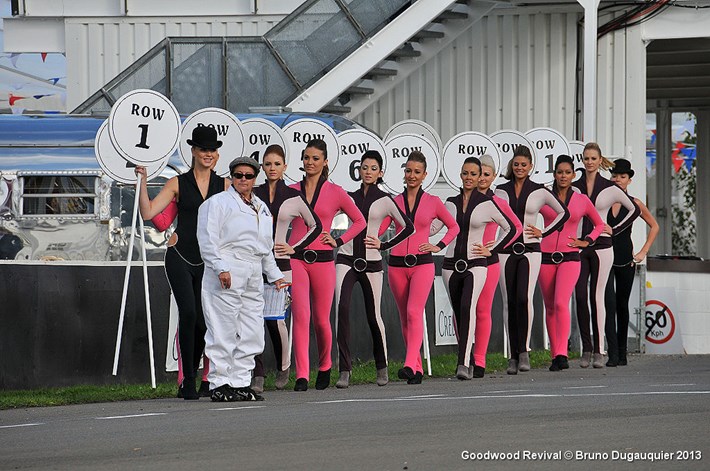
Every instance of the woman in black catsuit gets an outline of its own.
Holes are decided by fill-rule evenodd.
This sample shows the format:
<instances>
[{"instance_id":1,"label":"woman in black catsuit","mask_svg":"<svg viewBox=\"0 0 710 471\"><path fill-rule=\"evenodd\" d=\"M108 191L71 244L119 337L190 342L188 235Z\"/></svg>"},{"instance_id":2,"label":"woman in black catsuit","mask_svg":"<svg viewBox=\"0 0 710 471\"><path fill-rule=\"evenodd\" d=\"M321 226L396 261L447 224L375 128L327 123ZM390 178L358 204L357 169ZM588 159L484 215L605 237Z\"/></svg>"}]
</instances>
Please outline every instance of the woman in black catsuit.
<instances>
[{"instance_id":1,"label":"woman in black catsuit","mask_svg":"<svg viewBox=\"0 0 710 471\"><path fill-rule=\"evenodd\" d=\"M541 265L541 256L540 242L542 238L561 228L569 217L569 212L550 190L538 183L532 182L529 177L532 167L532 156L528 147L520 145L515 149L513 158L509 163L505 177L509 181L497 187L495 195L507 202L523 225L524 233L509 246L500 251L500 284L503 301L504 318L507 322L510 350L510 355L507 373L513 375L530 369L529 354L529 343L534 313L532 304L534 291ZM557 214L547 227L540 230L535 225L541 208L546 205L553 209Z\"/></svg>"},{"instance_id":2,"label":"woman in black catsuit","mask_svg":"<svg viewBox=\"0 0 710 471\"><path fill-rule=\"evenodd\" d=\"M362 183L360 189L348 193L364 216L367 223L366 229L340 248L336 261L336 286L335 295L337 302L337 339L339 350L339 363L340 377L335 387L348 388L351 370L350 339L350 304L352 293L356 283L360 283L365 299L365 312L373 341L373 351L377 372L377 384L382 386L388 383L387 354L386 338L381 313L381 298L383 282L383 271L381 251L388 250L403 241L415 231L411 221L395 203L391 196L378 188L383 172L383 160L378 151L368 151L363 154L359 171ZM386 242L381 242L377 236L388 227L381 227L383 222L387 217L391 217L401 229L393 238Z\"/></svg>"},{"instance_id":3,"label":"woman in black catsuit","mask_svg":"<svg viewBox=\"0 0 710 471\"><path fill-rule=\"evenodd\" d=\"M627 365L627 346L629 315L629 301L634 277L635 265L644 260L659 231L659 225L646 206L638 198L632 198L641 211L640 216L650 228L645 243L639 252L634 255L630 229L612 237L614 259L605 294L605 303L607 313L605 331L608 349L608 356L607 367L622 366ZM626 192L634 173L629 161L625 159L616 159L611 170L612 176L611 180ZM610 226L614 226L626 217L629 211L618 203L613 205L609 212L607 221Z\"/></svg>"},{"instance_id":4,"label":"woman in black catsuit","mask_svg":"<svg viewBox=\"0 0 710 471\"><path fill-rule=\"evenodd\" d=\"M230 182L216 174L212 169L219 156L217 149L223 144L217 138L217 133L213 128L202 126L193 129L192 138L186 141L191 147L193 162L190 171L168 180L157 196L151 201L148 195L146 181L146 169L142 166L137 166L135 172L142 175L139 201L141 217L146 220L151 219L164 209L175 199L178 207L178 224L168 246L165 256L165 270L178 307L179 316L178 329L180 355L185 378L180 386L181 396L186 400L199 399L195 381L197 368L204 349L206 328L201 302L202 280L204 267L196 235L197 218L198 208L207 198L228 188Z\"/></svg>"}]
</instances>

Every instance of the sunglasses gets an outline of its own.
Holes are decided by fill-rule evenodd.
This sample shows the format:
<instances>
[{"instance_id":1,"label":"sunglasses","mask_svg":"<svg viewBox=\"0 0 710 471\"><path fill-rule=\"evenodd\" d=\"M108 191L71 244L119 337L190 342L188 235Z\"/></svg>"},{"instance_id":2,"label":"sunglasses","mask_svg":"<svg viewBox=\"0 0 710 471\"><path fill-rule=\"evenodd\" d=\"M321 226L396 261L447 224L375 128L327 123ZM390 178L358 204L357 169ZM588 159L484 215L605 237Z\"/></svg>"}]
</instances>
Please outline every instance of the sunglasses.
<instances>
[{"instance_id":1,"label":"sunglasses","mask_svg":"<svg viewBox=\"0 0 710 471\"><path fill-rule=\"evenodd\" d=\"M232 177L239 180L240 179L244 178L247 180L251 180L255 178L257 176L253 173L245 173L237 172L232 175Z\"/></svg>"}]
</instances>

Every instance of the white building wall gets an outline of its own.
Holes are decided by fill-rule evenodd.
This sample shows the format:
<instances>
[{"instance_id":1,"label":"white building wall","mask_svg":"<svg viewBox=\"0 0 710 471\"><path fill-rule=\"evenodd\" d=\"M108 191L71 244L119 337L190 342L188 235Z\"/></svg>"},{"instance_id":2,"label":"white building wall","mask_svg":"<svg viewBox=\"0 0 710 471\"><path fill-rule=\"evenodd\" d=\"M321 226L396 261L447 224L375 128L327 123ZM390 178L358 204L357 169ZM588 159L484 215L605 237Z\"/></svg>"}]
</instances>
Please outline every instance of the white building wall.
<instances>
[{"instance_id":1,"label":"white building wall","mask_svg":"<svg viewBox=\"0 0 710 471\"><path fill-rule=\"evenodd\" d=\"M459 37L439 54L354 119L381 135L393 124L404 119L420 119L434 126L444 142L456 134L465 131L478 131L489 134L501 129L516 129L524 132L531 128L544 126L559 130L570 140L581 139L583 125L580 119L578 136L575 126L575 77L578 33L577 24L582 17L581 7L548 7L544 13L540 8L522 8L494 11ZM606 156L631 157L636 173L630 192L643 198L646 192L645 171L645 49L639 27L608 34L598 41L598 55L597 136L583 140L597 140ZM639 248L645 239L645 224L640 221L635 224L634 241ZM449 188L438 184L435 193L450 194Z\"/></svg>"},{"instance_id":2,"label":"white building wall","mask_svg":"<svg viewBox=\"0 0 710 471\"><path fill-rule=\"evenodd\" d=\"M283 18L283 15L259 15L255 16L184 17L178 18L152 17L135 18L131 17L115 18L72 18L66 20L66 52L68 73L67 92L67 110L73 109L157 44L168 36L207 36L211 37L234 36L260 36L264 34Z\"/></svg>"}]
</instances>

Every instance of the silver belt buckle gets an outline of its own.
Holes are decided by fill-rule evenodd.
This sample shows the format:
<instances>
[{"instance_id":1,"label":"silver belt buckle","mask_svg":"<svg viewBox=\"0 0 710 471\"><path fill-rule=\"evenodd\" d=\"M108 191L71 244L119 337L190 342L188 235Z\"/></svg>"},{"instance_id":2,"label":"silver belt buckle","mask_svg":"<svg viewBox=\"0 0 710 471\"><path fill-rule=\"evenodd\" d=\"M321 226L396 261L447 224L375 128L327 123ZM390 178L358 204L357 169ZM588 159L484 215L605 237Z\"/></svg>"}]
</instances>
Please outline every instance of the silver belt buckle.
<instances>
[{"instance_id":1,"label":"silver belt buckle","mask_svg":"<svg viewBox=\"0 0 710 471\"><path fill-rule=\"evenodd\" d=\"M358 258L353 261L353 268L356 272L360 273L365 271L366 270L368 265L366 260L362 258Z\"/></svg>"},{"instance_id":2,"label":"silver belt buckle","mask_svg":"<svg viewBox=\"0 0 710 471\"><path fill-rule=\"evenodd\" d=\"M407 267L412 267L416 265L418 260L418 259L417 255L413 254L406 254L404 258L404 262Z\"/></svg>"},{"instance_id":3,"label":"silver belt buckle","mask_svg":"<svg viewBox=\"0 0 710 471\"><path fill-rule=\"evenodd\" d=\"M556 251L551 254L551 259L555 264L559 264L563 262L564 260L564 255L561 251Z\"/></svg>"},{"instance_id":4,"label":"silver belt buckle","mask_svg":"<svg viewBox=\"0 0 710 471\"><path fill-rule=\"evenodd\" d=\"M318 258L318 257L317 253L313 250L309 249L304 251L303 256L303 260L308 264L312 264L316 262Z\"/></svg>"},{"instance_id":5,"label":"silver belt buckle","mask_svg":"<svg viewBox=\"0 0 710 471\"><path fill-rule=\"evenodd\" d=\"M525 244L520 242L517 242L513 244L512 249L514 254L517 255L521 255L525 253Z\"/></svg>"},{"instance_id":6,"label":"silver belt buckle","mask_svg":"<svg viewBox=\"0 0 710 471\"><path fill-rule=\"evenodd\" d=\"M468 263L466 260L460 259L455 262L454 267L455 271L458 273L463 273L467 271L468 267Z\"/></svg>"}]
</instances>

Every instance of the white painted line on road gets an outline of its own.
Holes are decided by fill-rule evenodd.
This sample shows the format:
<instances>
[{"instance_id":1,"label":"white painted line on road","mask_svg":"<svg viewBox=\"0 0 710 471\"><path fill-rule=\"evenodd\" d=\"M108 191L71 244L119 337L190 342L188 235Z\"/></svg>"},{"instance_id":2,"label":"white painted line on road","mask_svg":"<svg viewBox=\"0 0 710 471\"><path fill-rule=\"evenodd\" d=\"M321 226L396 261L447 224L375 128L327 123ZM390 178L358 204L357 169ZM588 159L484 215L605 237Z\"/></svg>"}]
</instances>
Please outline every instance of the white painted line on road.
<instances>
[{"instance_id":1,"label":"white painted line on road","mask_svg":"<svg viewBox=\"0 0 710 471\"><path fill-rule=\"evenodd\" d=\"M139 414L120 416L115 416L97 417L94 419L101 420L121 419L130 418L146 417L153 416L158 416L167 415L167 413L148 413L144 414Z\"/></svg>"},{"instance_id":2,"label":"white painted line on road","mask_svg":"<svg viewBox=\"0 0 710 471\"><path fill-rule=\"evenodd\" d=\"M568 394L550 394L546 393L530 394L512 394L491 396L489 395L465 396L429 397L415 398L392 398L370 399L349 399L325 401L314 401L308 403L312 404L362 403L377 402L398 402L436 400L457 400L480 399L490 399L513 398L517 399L524 398L548 398L571 397L618 396L637 396L660 395L699 395L710 394L710 391L649 391L647 392L629 392L607 393L590 393Z\"/></svg>"},{"instance_id":3,"label":"white painted line on road","mask_svg":"<svg viewBox=\"0 0 710 471\"><path fill-rule=\"evenodd\" d=\"M0 426L0 429L12 428L27 427L35 426L44 425L44 423L25 423L27 424L22 424L10 425Z\"/></svg>"},{"instance_id":4,"label":"white painted line on road","mask_svg":"<svg viewBox=\"0 0 710 471\"><path fill-rule=\"evenodd\" d=\"M243 406L241 407L230 407L218 408L210 409L208 410L215 411L221 411L236 410L253 409L264 408L267 406Z\"/></svg>"},{"instance_id":5,"label":"white painted line on road","mask_svg":"<svg viewBox=\"0 0 710 471\"><path fill-rule=\"evenodd\" d=\"M495 391L489 391L488 393L492 394L501 393L523 392L527 392L531 390L497 390Z\"/></svg>"},{"instance_id":6,"label":"white painted line on road","mask_svg":"<svg viewBox=\"0 0 710 471\"><path fill-rule=\"evenodd\" d=\"M697 384L693 383L667 383L663 384L652 384L648 386L655 387L660 387L679 386L694 386Z\"/></svg>"},{"instance_id":7,"label":"white painted line on road","mask_svg":"<svg viewBox=\"0 0 710 471\"><path fill-rule=\"evenodd\" d=\"M443 394L433 394L429 395L422 395L406 396L400 397L397 399L411 399L426 398L441 397L445 395Z\"/></svg>"},{"instance_id":8,"label":"white painted line on road","mask_svg":"<svg viewBox=\"0 0 710 471\"><path fill-rule=\"evenodd\" d=\"M589 386L583 386L565 387L561 388L564 389L579 389L598 388L605 388L609 386L603 385L591 385Z\"/></svg>"}]
</instances>

